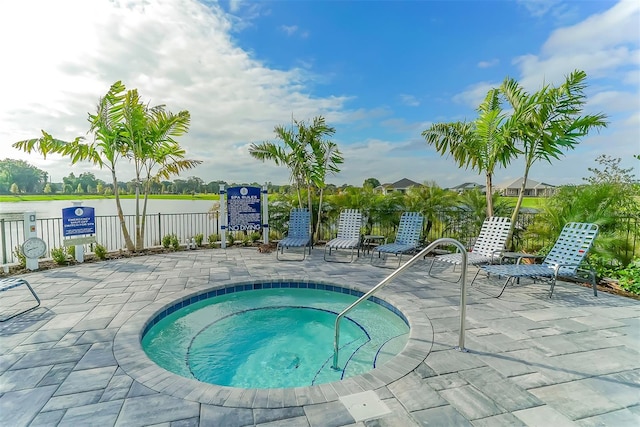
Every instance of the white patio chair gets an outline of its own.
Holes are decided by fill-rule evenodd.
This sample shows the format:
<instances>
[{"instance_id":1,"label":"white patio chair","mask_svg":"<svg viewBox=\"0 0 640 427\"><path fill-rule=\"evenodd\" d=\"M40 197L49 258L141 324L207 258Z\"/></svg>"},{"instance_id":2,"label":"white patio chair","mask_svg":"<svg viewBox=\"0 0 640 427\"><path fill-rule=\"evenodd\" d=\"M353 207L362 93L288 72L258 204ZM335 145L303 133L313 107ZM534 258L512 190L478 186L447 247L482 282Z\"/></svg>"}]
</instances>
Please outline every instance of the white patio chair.
<instances>
[{"instance_id":1,"label":"white patio chair","mask_svg":"<svg viewBox=\"0 0 640 427\"><path fill-rule=\"evenodd\" d=\"M558 277L563 277L575 279L581 274L585 274L590 278L593 288L594 296L597 296L596 274L586 261L586 256L593 244L599 230L598 225L590 223L579 223L573 222L565 225L554 245L541 264L482 265L480 271L484 271L490 276L506 276L507 278L500 292L496 298L501 296L508 284L523 278L544 279L550 282L549 298L551 297ZM586 263L587 269L581 267ZM472 282L476 279L478 272Z\"/></svg>"},{"instance_id":2,"label":"white patio chair","mask_svg":"<svg viewBox=\"0 0 640 427\"><path fill-rule=\"evenodd\" d=\"M292 260L301 261L305 259L306 251L308 246L309 254L311 254L310 218L310 214L307 208L296 208L291 210L287 236L278 242L276 250L276 258L279 260L283 260L279 257L284 254L284 249L303 247L302 259L289 259Z\"/></svg>"},{"instance_id":3,"label":"white patio chair","mask_svg":"<svg viewBox=\"0 0 640 427\"><path fill-rule=\"evenodd\" d=\"M377 251L380 258L381 254L393 254L398 256L398 268L400 265L403 254L412 252L416 250L420 243L420 238L422 230L423 216L420 212L404 212L401 217L395 241L392 243L380 245L374 248L371 252L371 263L373 263L373 257Z\"/></svg>"},{"instance_id":4,"label":"white patio chair","mask_svg":"<svg viewBox=\"0 0 640 427\"><path fill-rule=\"evenodd\" d=\"M490 264L500 260L500 254L504 251L506 242L511 224L511 219L506 217L491 217L485 219L483 223L479 234L475 241L471 251L467 253L467 264L478 266L484 264ZM456 253L434 256L428 274L431 275L431 270L436 261L449 263L455 266L462 264L462 253Z\"/></svg>"},{"instance_id":5,"label":"white patio chair","mask_svg":"<svg viewBox=\"0 0 640 427\"><path fill-rule=\"evenodd\" d=\"M360 231L362 223L362 215L360 211L356 209L348 209L341 211L339 219L337 237L328 241L325 246L324 255L324 260L328 262L353 262L356 249L359 256L359 251L361 238ZM351 259L348 261L339 261L336 259L332 260L327 258L331 253L334 248L336 252L340 249L351 249Z\"/></svg>"}]
</instances>

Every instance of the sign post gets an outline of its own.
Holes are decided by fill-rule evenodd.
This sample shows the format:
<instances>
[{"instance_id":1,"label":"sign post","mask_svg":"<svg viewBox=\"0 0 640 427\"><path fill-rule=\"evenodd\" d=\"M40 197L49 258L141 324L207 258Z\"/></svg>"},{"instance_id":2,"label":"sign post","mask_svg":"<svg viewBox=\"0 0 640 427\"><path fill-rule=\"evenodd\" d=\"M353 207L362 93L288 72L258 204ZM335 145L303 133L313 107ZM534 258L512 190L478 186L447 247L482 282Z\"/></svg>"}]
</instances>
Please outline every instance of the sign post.
<instances>
[{"instance_id":1,"label":"sign post","mask_svg":"<svg viewBox=\"0 0 640 427\"><path fill-rule=\"evenodd\" d=\"M262 189L262 205L263 211L262 215L263 221L262 227L263 231L263 242L265 245L269 243L269 230L268 217L269 219L268 212L268 185L266 182Z\"/></svg>"},{"instance_id":2,"label":"sign post","mask_svg":"<svg viewBox=\"0 0 640 427\"><path fill-rule=\"evenodd\" d=\"M62 209L63 229L63 236L68 237L70 236L75 237L90 234L95 234L96 230L95 225L95 212L93 207L82 207L80 202L73 202L73 207L66 208ZM84 260L84 246L75 244L75 257L77 262L82 263Z\"/></svg>"},{"instance_id":3,"label":"sign post","mask_svg":"<svg viewBox=\"0 0 640 427\"><path fill-rule=\"evenodd\" d=\"M221 233L221 248L224 249L226 248L226 240L227 218L226 209L227 205L226 192L224 189L224 184L221 184L219 193L220 195L220 215L221 227L220 225Z\"/></svg>"}]
</instances>

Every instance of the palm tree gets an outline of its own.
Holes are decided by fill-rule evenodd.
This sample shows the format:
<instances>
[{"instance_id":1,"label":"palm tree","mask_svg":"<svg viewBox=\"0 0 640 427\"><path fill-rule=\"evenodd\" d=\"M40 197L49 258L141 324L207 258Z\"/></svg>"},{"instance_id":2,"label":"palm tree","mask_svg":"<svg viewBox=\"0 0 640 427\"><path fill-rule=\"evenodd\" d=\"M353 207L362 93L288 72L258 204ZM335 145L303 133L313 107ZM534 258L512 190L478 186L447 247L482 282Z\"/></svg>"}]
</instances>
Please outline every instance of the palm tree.
<instances>
[{"instance_id":1,"label":"palm tree","mask_svg":"<svg viewBox=\"0 0 640 427\"><path fill-rule=\"evenodd\" d=\"M309 211L313 213L312 197L315 189L320 189L320 201L316 218L316 230L315 234L319 234L319 227L321 220L322 198L327 174L339 172L338 165L343 162L343 158L335 143L324 139L328 136L332 136L335 132L335 128L328 126L322 116L317 116L308 124L304 121L293 121L297 129L287 129L282 126L275 126L276 138L280 140L281 144L267 141L260 144L251 144L249 151L252 156L263 161L272 160L278 165L285 165L291 170L291 182L296 184L300 208L302 204L301 188L307 188L307 203ZM313 235L313 229L309 233Z\"/></svg>"},{"instance_id":2,"label":"palm tree","mask_svg":"<svg viewBox=\"0 0 640 427\"><path fill-rule=\"evenodd\" d=\"M493 188L492 181L495 169L499 165L506 166L519 152L513 143L509 129L513 122L501 109L499 93L498 89L491 89L477 110L479 116L472 122L437 123L421 133L428 144L433 145L441 155L451 155L453 159L460 167L470 168L486 175L486 185L487 217L493 216L493 202L492 198Z\"/></svg>"},{"instance_id":3,"label":"palm tree","mask_svg":"<svg viewBox=\"0 0 640 427\"><path fill-rule=\"evenodd\" d=\"M343 163L343 157L336 144L330 141L316 139L310 144L313 152L313 163L311 171L311 181L320 191L319 197L318 212L315 235L316 241L319 237L319 231L321 223L324 191L326 186L326 177L327 173L336 173L340 171L337 165Z\"/></svg>"},{"instance_id":4,"label":"palm tree","mask_svg":"<svg viewBox=\"0 0 640 427\"><path fill-rule=\"evenodd\" d=\"M127 93L124 102L124 117L125 139L128 145L134 166L136 176L134 181L136 198L136 234L135 247L137 251L143 248L148 198L153 183L163 179L168 179L173 175L178 175L182 171L196 167L202 161L184 159L186 152L179 145L175 138L188 132L190 121L190 115L188 111L182 111L176 114L166 111L163 105L150 108L141 102L135 89ZM143 207L140 215L140 189L141 185L143 190Z\"/></svg>"},{"instance_id":5,"label":"palm tree","mask_svg":"<svg viewBox=\"0 0 640 427\"><path fill-rule=\"evenodd\" d=\"M606 115L601 113L582 115L586 99L584 92L586 75L584 71L576 70L565 78L565 82L556 88L545 84L537 93L529 94L513 79L507 77L500 88L502 93L513 109L511 136L521 148L519 152L523 154L525 165L521 190L512 215L512 234L522 202L527 179L531 167L537 160L545 160L551 162L558 159L564 150L572 149L580 142L580 138L588 134L590 130L607 126Z\"/></svg>"},{"instance_id":6,"label":"palm tree","mask_svg":"<svg viewBox=\"0 0 640 427\"><path fill-rule=\"evenodd\" d=\"M164 177L199 164L199 161L184 159L184 152L173 138L187 132L189 121L189 112L181 112L177 116L165 113L162 107L148 108L140 101L137 90L127 91L125 86L119 81L112 85L106 95L99 100L96 114L89 114L90 132L94 134L94 142L85 143L81 137L69 142L56 139L44 131L42 137L18 142L12 146L27 152L37 151L45 157L49 153L56 153L71 159L72 164L82 161L89 161L101 168L106 168L111 172L118 215L127 250L132 251L143 248L144 219L139 216L138 199L136 197L136 244L132 240L127 228L119 195L120 186L118 182L116 166L121 159L132 159L135 165L136 175L135 188L138 196L142 173L146 170L145 201L145 209L153 167L157 165L161 168L154 176Z\"/></svg>"},{"instance_id":7,"label":"palm tree","mask_svg":"<svg viewBox=\"0 0 640 427\"><path fill-rule=\"evenodd\" d=\"M425 221L424 237L428 237L434 223L440 219L439 216L446 210L456 205L457 199L456 193L441 188L434 182L430 182L423 185L410 187L405 194L405 208L410 211L420 212L424 215Z\"/></svg>"},{"instance_id":8,"label":"palm tree","mask_svg":"<svg viewBox=\"0 0 640 427\"><path fill-rule=\"evenodd\" d=\"M305 155L302 144L300 143L298 134L294 133L293 127L288 129L281 125L278 125L273 129L277 139L280 143L276 142L266 141L262 143L252 143L249 149L250 156L263 161L270 160L274 161L276 165L284 165L290 169L290 182L295 185L298 198L298 205L302 208L302 201L301 190L304 186L304 174L302 170L303 165L306 164Z\"/></svg>"}]
</instances>

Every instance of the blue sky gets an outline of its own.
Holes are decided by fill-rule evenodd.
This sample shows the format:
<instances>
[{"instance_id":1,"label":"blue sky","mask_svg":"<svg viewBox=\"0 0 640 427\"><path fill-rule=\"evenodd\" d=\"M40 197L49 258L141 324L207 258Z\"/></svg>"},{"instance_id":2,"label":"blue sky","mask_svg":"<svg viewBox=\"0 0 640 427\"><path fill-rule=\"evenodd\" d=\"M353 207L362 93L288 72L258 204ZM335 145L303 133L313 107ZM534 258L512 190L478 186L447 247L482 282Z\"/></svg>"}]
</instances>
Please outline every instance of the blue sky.
<instances>
[{"instance_id":1,"label":"blue sky","mask_svg":"<svg viewBox=\"0 0 640 427\"><path fill-rule=\"evenodd\" d=\"M273 139L273 126L322 114L336 129L334 140L346 156L340 174L329 178L330 183L359 185L370 176L389 183L404 177L420 182L433 181L446 188L468 181L483 183L485 177L459 167L427 146L420 134L433 123L474 119L476 107L489 89L499 85L506 76L515 78L533 92L545 83L558 84L575 68L588 72L588 113L603 112L609 116L610 128L584 138L580 146L552 165L537 163L529 174L532 179L553 184L580 183L600 153L623 158L622 166L640 168L632 154L640 154L640 1L512 1L235 1L155 0L146 4L142 1L27 0L0 4L0 53L15 65L2 71L8 84L0 103L0 157L21 158L45 170L58 182L71 171L66 158L29 156L11 149L11 142L36 136L41 128L65 140L87 133L87 115L112 83L120 79L130 88L138 88L143 98L153 104L166 104L170 111L189 110L192 116L191 132L180 140L189 158L203 160L203 165L182 175L214 180L287 183L289 171L270 163L262 164L248 155L248 144ZM496 184L521 177L522 163L517 161L495 173ZM87 164L73 167L75 174L89 171L108 181L109 175ZM124 167L121 180L133 177Z\"/></svg>"}]
</instances>

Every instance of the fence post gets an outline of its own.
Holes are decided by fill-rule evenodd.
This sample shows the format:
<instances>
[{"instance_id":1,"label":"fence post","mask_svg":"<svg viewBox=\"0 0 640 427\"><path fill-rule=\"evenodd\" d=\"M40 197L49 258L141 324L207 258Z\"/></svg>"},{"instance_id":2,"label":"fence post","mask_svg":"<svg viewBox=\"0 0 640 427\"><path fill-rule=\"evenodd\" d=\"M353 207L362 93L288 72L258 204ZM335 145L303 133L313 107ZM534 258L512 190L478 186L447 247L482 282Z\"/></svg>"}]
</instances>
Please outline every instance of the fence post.
<instances>
[{"instance_id":1,"label":"fence post","mask_svg":"<svg viewBox=\"0 0 640 427\"><path fill-rule=\"evenodd\" d=\"M161 223L161 214L162 213L158 212L158 237L160 242L162 242L162 238Z\"/></svg>"},{"instance_id":2,"label":"fence post","mask_svg":"<svg viewBox=\"0 0 640 427\"><path fill-rule=\"evenodd\" d=\"M0 220L0 224L1 230L0 229L2 244L2 249L3 257L2 261L4 272L7 273L9 272L7 259L6 244L5 220L5 219L4 218Z\"/></svg>"}]
</instances>

